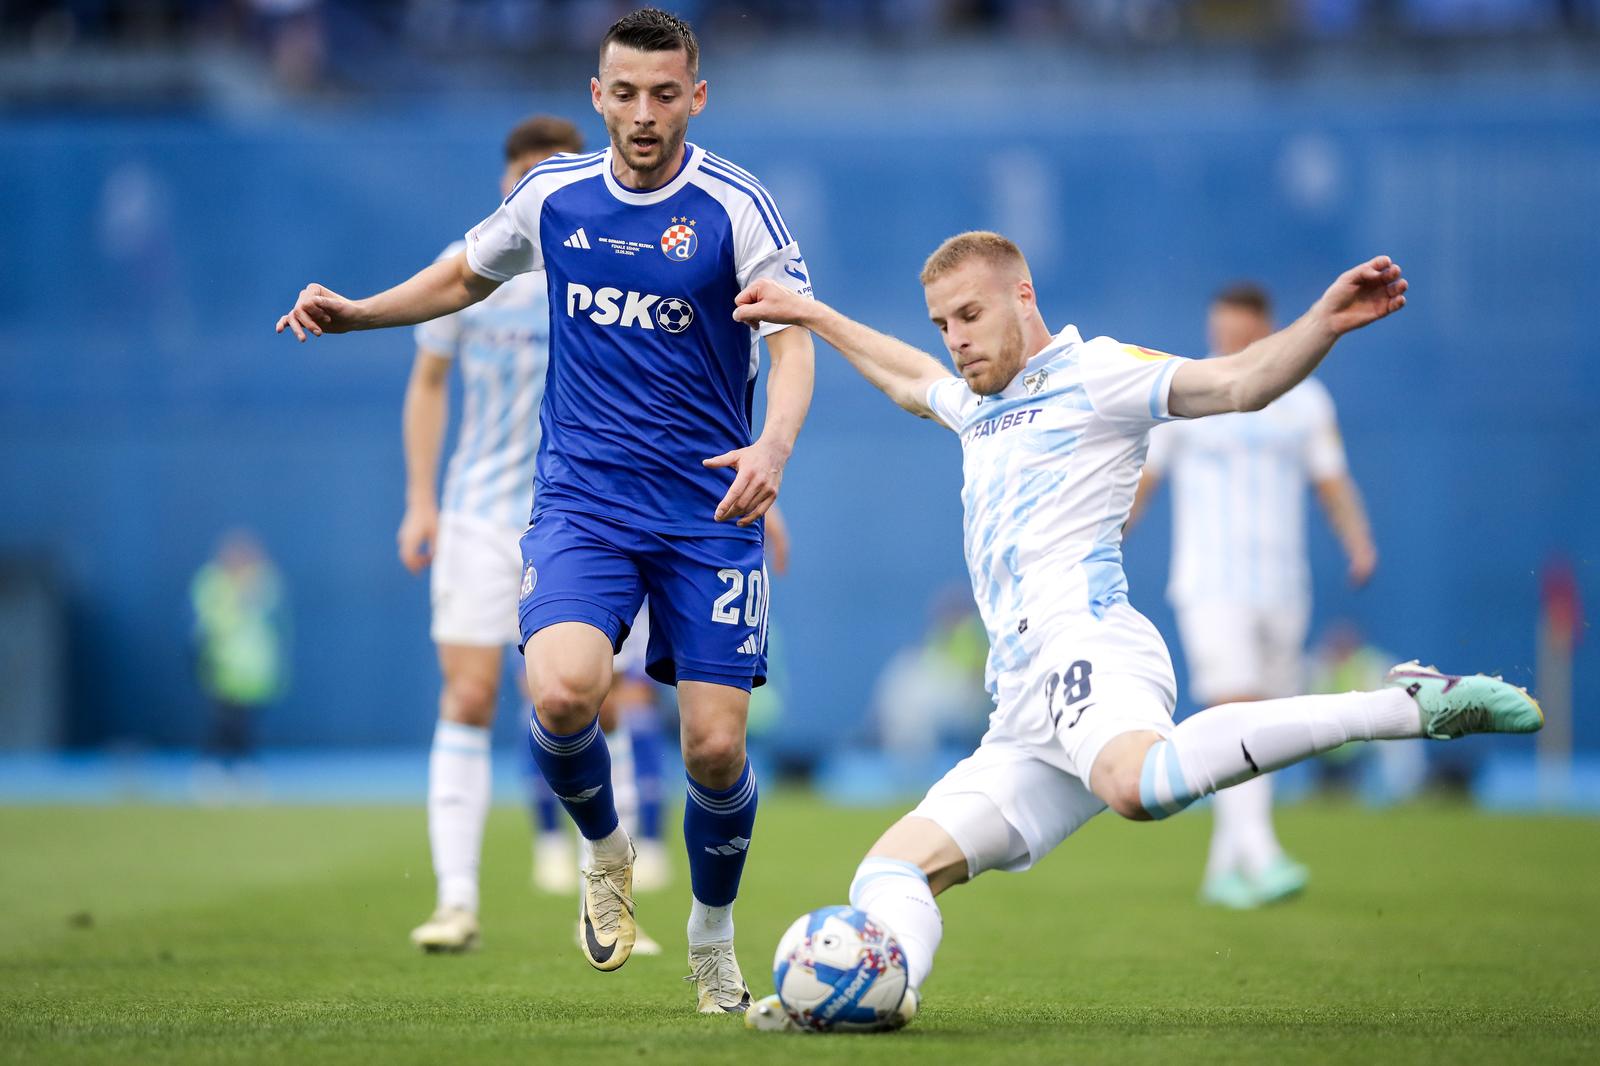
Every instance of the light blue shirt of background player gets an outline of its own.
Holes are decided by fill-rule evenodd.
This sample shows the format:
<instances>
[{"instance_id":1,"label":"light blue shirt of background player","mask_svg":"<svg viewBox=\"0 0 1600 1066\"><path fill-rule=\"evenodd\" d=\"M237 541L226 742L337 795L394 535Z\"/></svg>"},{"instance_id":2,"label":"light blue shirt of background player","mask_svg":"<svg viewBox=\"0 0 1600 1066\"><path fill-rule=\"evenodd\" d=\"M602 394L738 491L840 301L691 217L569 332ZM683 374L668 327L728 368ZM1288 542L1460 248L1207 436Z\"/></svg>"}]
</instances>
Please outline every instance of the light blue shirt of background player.
<instances>
[{"instance_id":1,"label":"light blue shirt of background player","mask_svg":"<svg viewBox=\"0 0 1600 1066\"><path fill-rule=\"evenodd\" d=\"M472 518L503 528L520 529L527 521L534 466L540 438L540 412L549 357L549 309L544 279L535 273L514 278L484 300L453 314L416 327L417 348L457 362L462 386L461 432L446 468L439 510ZM459 240L442 252L440 260L452 258L466 247Z\"/></svg>"}]
</instances>

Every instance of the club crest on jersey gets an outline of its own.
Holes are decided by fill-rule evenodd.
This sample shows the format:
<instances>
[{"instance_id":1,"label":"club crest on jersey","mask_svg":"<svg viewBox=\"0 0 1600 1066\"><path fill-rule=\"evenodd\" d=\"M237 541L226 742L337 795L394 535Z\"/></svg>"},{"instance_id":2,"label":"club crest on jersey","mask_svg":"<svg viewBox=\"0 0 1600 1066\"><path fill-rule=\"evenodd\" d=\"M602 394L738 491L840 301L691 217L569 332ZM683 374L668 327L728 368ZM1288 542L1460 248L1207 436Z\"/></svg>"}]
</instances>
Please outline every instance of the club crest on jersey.
<instances>
[{"instance_id":1,"label":"club crest on jersey","mask_svg":"<svg viewBox=\"0 0 1600 1066\"><path fill-rule=\"evenodd\" d=\"M1043 369L1024 377L1024 384L1029 395L1036 395L1043 391L1047 384L1049 374L1048 370Z\"/></svg>"},{"instance_id":2,"label":"club crest on jersey","mask_svg":"<svg viewBox=\"0 0 1600 1066\"><path fill-rule=\"evenodd\" d=\"M660 239L660 246L663 253L667 258L677 261L686 261L693 256L698 246L698 237L693 227L695 219L674 217L671 225L663 233Z\"/></svg>"}]
</instances>

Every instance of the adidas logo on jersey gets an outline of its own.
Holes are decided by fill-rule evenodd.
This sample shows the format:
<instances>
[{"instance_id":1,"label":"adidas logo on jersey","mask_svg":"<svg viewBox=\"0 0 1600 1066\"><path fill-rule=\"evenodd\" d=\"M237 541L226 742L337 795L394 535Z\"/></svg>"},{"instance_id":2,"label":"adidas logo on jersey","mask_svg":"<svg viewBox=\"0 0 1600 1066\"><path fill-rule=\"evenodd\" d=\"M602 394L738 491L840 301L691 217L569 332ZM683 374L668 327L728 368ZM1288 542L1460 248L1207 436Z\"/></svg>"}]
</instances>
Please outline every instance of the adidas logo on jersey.
<instances>
[{"instance_id":1,"label":"adidas logo on jersey","mask_svg":"<svg viewBox=\"0 0 1600 1066\"><path fill-rule=\"evenodd\" d=\"M568 317L576 317L581 313L596 325L607 326L615 325L630 326L651 330L659 329L675 335L689 328L695 317L692 306L685 299L622 290L609 286L596 289L574 282L568 282L566 296L566 310Z\"/></svg>"},{"instance_id":2,"label":"adidas logo on jersey","mask_svg":"<svg viewBox=\"0 0 1600 1066\"><path fill-rule=\"evenodd\" d=\"M563 245L567 247L587 250L591 248L589 241L583 228L580 227L576 232L563 241Z\"/></svg>"},{"instance_id":3,"label":"adidas logo on jersey","mask_svg":"<svg viewBox=\"0 0 1600 1066\"><path fill-rule=\"evenodd\" d=\"M756 634L752 633L738 648L738 654L742 654L755 655L760 653Z\"/></svg>"}]
</instances>

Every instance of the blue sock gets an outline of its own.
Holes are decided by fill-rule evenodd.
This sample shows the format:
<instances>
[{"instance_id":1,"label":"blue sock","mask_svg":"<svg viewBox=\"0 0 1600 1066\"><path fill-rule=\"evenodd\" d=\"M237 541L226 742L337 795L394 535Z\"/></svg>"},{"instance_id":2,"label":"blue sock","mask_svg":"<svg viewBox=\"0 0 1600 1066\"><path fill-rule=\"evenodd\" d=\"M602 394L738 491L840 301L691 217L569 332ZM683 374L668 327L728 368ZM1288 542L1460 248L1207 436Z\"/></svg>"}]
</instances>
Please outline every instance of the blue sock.
<instances>
[{"instance_id":1,"label":"blue sock","mask_svg":"<svg viewBox=\"0 0 1600 1066\"><path fill-rule=\"evenodd\" d=\"M544 834L556 832L560 827L560 808L557 800L543 776L533 755L533 746L531 742L524 750L523 773L527 799L537 832ZM526 721L532 721L532 708L530 703L527 707Z\"/></svg>"},{"instance_id":2,"label":"blue sock","mask_svg":"<svg viewBox=\"0 0 1600 1066\"><path fill-rule=\"evenodd\" d=\"M708 789L689 778L683 826L690 868L691 886L694 899L707 906L720 907L731 905L736 897L755 821L757 802L756 780L747 760L738 780L729 788L722 790Z\"/></svg>"},{"instance_id":3,"label":"blue sock","mask_svg":"<svg viewBox=\"0 0 1600 1066\"><path fill-rule=\"evenodd\" d=\"M550 733L534 714L530 723L530 749L541 774L586 839L598 840L614 832L619 824L611 781L610 756L597 718L577 733L564 736Z\"/></svg>"},{"instance_id":4,"label":"blue sock","mask_svg":"<svg viewBox=\"0 0 1600 1066\"><path fill-rule=\"evenodd\" d=\"M648 704L623 711L632 749L635 780L638 797L638 817L640 834L643 839L660 840L662 831L664 738L656 709Z\"/></svg>"}]
</instances>

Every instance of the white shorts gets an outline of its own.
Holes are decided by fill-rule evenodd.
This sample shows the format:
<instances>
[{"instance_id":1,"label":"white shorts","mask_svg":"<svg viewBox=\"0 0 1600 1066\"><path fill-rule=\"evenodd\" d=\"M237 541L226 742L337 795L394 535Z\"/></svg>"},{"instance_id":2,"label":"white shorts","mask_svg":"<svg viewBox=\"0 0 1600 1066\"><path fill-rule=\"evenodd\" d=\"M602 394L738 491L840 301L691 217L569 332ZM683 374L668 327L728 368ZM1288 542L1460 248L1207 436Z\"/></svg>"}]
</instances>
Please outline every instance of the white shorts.
<instances>
[{"instance_id":1,"label":"white shorts","mask_svg":"<svg viewBox=\"0 0 1600 1066\"><path fill-rule=\"evenodd\" d=\"M431 574L432 638L438 644L496 647L517 644L520 639L517 611L522 569L519 541L523 530L448 511L441 515Z\"/></svg>"},{"instance_id":2,"label":"white shorts","mask_svg":"<svg viewBox=\"0 0 1600 1066\"><path fill-rule=\"evenodd\" d=\"M484 520L455 513L442 513L431 573L432 624L431 637L438 644L495 647L518 644L521 640L517 614L523 563L519 542L524 530L500 526ZM649 635L647 602L641 609L613 666L616 673L643 678Z\"/></svg>"},{"instance_id":3,"label":"white shorts","mask_svg":"<svg viewBox=\"0 0 1600 1066\"><path fill-rule=\"evenodd\" d=\"M1028 669L1001 680L996 709L978 749L937 782L911 814L934 821L963 849L971 878L989 869L1023 871L1042 858L1105 806L1089 789L1089 774L1101 750L1116 736L1141 730L1170 735L1176 690L1167 648L1153 625L1129 605L1114 605L1101 620L1048 635Z\"/></svg>"},{"instance_id":4,"label":"white shorts","mask_svg":"<svg viewBox=\"0 0 1600 1066\"><path fill-rule=\"evenodd\" d=\"M1303 692L1303 650L1309 622L1309 605L1258 606L1244 603L1204 602L1175 608L1188 668L1191 697L1204 706L1239 697L1276 698Z\"/></svg>"},{"instance_id":5,"label":"white shorts","mask_svg":"<svg viewBox=\"0 0 1600 1066\"><path fill-rule=\"evenodd\" d=\"M615 657L613 667L615 675L637 680L646 679L646 654L650 636L648 600L646 600L632 624L622 647Z\"/></svg>"}]
</instances>

